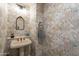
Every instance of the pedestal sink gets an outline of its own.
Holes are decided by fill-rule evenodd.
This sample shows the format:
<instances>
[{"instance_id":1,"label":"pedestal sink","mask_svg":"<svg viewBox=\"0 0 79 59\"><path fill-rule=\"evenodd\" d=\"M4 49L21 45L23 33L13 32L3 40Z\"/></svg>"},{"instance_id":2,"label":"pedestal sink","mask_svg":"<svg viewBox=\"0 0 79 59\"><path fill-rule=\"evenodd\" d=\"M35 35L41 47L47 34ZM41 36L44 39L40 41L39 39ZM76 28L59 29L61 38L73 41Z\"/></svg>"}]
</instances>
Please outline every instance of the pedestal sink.
<instances>
[{"instance_id":1,"label":"pedestal sink","mask_svg":"<svg viewBox=\"0 0 79 59\"><path fill-rule=\"evenodd\" d=\"M20 49L20 55L24 55L24 48L23 47L31 44L32 42L29 37L21 36L16 36L18 37L14 37L13 41L12 39L11 42L10 47L11 49L18 48ZM29 47L29 54L30 52L30 45Z\"/></svg>"}]
</instances>

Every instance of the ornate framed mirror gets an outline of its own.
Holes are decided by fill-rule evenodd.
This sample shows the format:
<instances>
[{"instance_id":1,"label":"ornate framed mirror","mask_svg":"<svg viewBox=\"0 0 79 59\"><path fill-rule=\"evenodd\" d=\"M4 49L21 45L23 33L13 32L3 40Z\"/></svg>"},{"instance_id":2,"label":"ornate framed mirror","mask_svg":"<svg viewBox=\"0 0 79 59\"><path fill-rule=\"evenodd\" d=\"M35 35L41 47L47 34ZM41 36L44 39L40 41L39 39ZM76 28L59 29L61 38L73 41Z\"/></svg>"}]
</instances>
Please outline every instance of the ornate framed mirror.
<instances>
[{"instance_id":1,"label":"ornate framed mirror","mask_svg":"<svg viewBox=\"0 0 79 59\"><path fill-rule=\"evenodd\" d=\"M24 21L25 22L23 18L24 17L19 16L18 18L17 16L16 23L16 30L24 30L25 25Z\"/></svg>"}]
</instances>

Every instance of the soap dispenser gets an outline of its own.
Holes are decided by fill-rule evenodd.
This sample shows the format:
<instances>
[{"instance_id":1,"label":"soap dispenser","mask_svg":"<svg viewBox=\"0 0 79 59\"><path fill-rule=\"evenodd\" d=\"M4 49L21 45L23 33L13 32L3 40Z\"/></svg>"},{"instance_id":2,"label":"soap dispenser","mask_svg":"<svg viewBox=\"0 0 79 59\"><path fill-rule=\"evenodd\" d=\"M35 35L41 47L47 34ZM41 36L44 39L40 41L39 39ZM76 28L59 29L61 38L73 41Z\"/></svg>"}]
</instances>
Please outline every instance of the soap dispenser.
<instances>
[{"instance_id":1,"label":"soap dispenser","mask_svg":"<svg viewBox=\"0 0 79 59\"><path fill-rule=\"evenodd\" d=\"M12 38L14 38L14 34L12 32L11 37Z\"/></svg>"}]
</instances>

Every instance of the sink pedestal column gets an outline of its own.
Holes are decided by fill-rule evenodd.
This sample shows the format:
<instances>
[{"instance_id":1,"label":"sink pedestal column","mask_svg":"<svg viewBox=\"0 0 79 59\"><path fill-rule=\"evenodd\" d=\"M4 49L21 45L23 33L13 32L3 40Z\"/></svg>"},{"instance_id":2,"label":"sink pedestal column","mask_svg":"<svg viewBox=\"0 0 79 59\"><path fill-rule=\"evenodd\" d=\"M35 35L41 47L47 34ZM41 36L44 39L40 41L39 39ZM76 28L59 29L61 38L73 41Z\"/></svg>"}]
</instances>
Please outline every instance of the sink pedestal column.
<instances>
[{"instance_id":1,"label":"sink pedestal column","mask_svg":"<svg viewBox=\"0 0 79 59\"><path fill-rule=\"evenodd\" d=\"M20 56L24 56L24 47L21 47L19 53L20 51Z\"/></svg>"}]
</instances>

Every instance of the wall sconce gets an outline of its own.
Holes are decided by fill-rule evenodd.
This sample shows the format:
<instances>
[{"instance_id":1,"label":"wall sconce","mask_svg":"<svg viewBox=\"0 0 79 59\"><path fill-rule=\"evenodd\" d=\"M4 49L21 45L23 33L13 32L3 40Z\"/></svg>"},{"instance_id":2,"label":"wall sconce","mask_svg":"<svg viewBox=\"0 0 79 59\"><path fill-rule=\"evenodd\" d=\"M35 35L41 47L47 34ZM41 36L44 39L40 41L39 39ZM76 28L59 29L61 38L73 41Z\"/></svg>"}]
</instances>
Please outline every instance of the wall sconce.
<instances>
[{"instance_id":1,"label":"wall sconce","mask_svg":"<svg viewBox=\"0 0 79 59\"><path fill-rule=\"evenodd\" d=\"M25 8L25 7L19 4L15 4L21 9Z\"/></svg>"}]
</instances>

